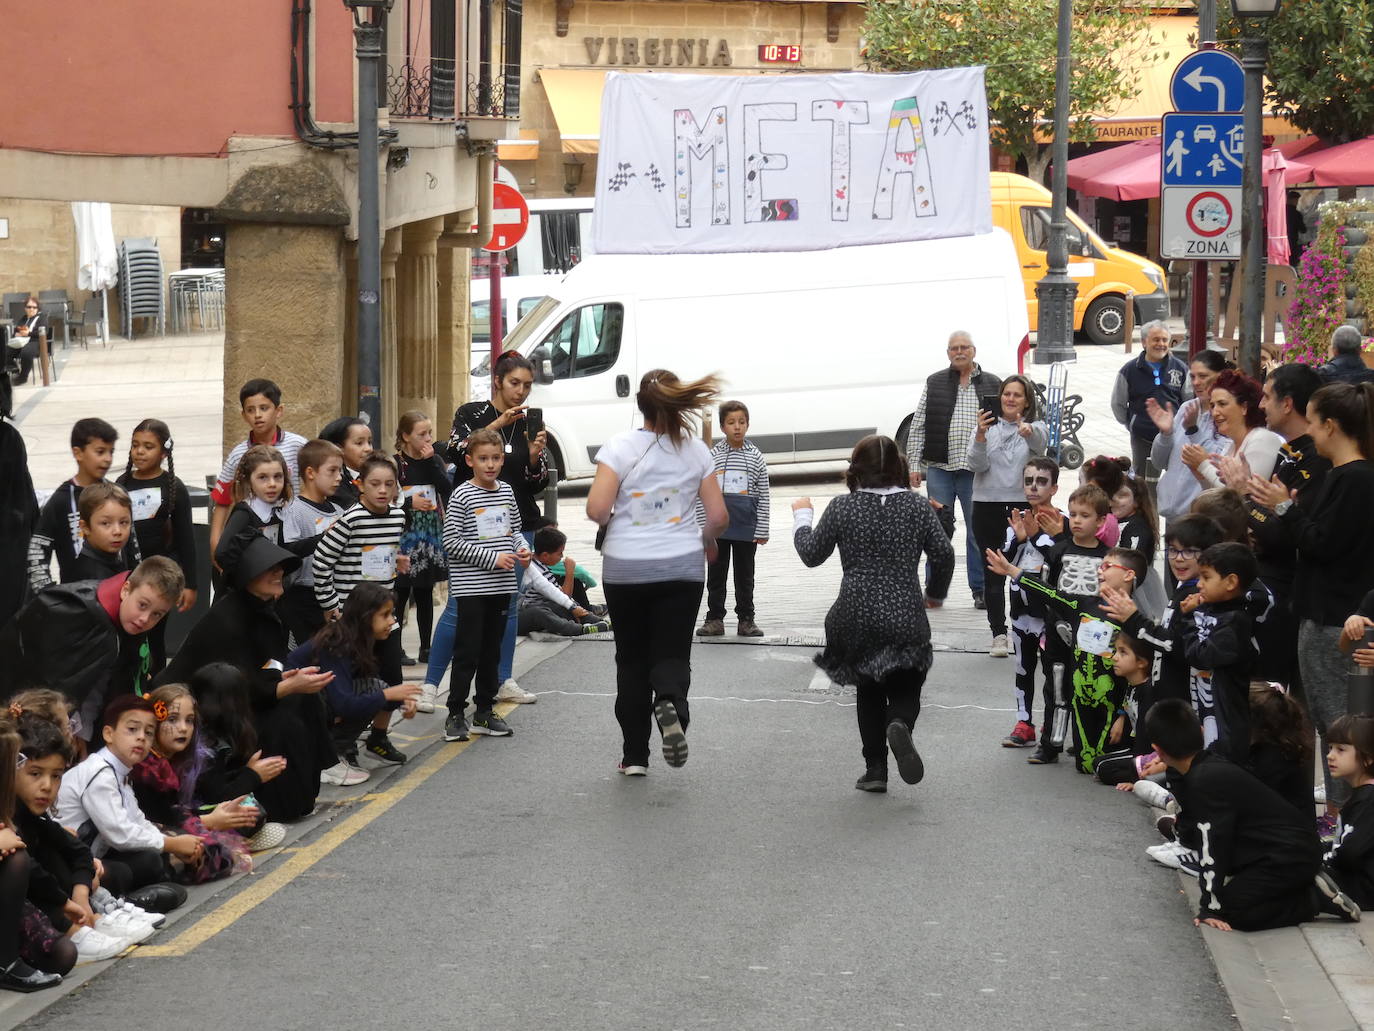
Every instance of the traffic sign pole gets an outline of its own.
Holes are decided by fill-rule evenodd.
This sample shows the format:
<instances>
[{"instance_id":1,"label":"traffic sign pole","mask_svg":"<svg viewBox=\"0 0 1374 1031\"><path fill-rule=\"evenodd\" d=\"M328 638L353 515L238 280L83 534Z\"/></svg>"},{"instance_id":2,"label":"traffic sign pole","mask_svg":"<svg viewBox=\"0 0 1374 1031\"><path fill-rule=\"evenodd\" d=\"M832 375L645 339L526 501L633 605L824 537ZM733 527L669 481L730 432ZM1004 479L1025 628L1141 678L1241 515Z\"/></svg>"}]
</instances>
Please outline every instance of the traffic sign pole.
<instances>
[{"instance_id":1,"label":"traffic sign pole","mask_svg":"<svg viewBox=\"0 0 1374 1031\"><path fill-rule=\"evenodd\" d=\"M514 247L528 231L529 215L528 204L518 190L498 181L493 187L492 235L485 248L491 255L489 269L490 303L489 324L491 341L491 362L493 374L503 345L504 325L500 286L502 268L505 263L504 252Z\"/></svg>"},{"instance_id":2,"label":"traffic sign pole","mask_svg":"<svg viewBox=\"0 0 1374 1031\"><path fill-rule=\"evenodd\" d=\"M1193 261L1192 266L1192 294L1188 325L1188 350L1190 361L1206 348L1211 338L1208 314L1210 302L1210 264L1205 261ZM1199 50L1216 50L1216 0L1197 0Z\"/></svg>"}]
</instances>

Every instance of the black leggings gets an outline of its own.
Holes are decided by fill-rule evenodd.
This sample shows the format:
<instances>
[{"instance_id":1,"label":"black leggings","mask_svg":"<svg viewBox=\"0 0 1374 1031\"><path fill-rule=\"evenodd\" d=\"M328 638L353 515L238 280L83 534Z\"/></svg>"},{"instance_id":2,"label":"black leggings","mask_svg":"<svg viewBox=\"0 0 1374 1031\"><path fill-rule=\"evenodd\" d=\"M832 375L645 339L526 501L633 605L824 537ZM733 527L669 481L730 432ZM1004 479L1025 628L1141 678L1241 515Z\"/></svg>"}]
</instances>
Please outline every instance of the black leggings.
<instances>
[{"instance_id":1,"label":"black leggings","mask_svg":"<svg viewBox=\"0 0 1374 1031\"><path fill-rule=\"evenodd\" d=\"M151 849L139 849L124 852L112 850L100 857L106 871L102 883L114 896L123 896L136 889L164 881L167 876L161 853Z\"/></svg>"},{"instance_id":2,"label":"black leggings","mask_svg":"<svg viewBox=\"0 0 1374 1031\"><path fill-rule=\"evenodd\" d=\"M982 553L988 549L1001 550L1009 528L1007 520L1013 509L1026 507L1024 503L975 501L973 505L972 528L980 553L978 561L982 562ZM990 629L994 636L1007 634L1005 577L985 569L983 595Z\"/></svg>"},{"instance_id":3,"label":"black leggings","mask_svg":"<svg viewBox=\"0 0 1374 1031\"><path fill-rule=\"evenodd\" d=\"M893 671L880 680L865 680L856 686L856 712L862 747L862 752L867 768L886 770L888 750L886 728L891 722L899 720L909 728L914 728L921 706L921 691L928 672L907 668Z\"/></svg>"},{"instance_id":4,"label":"black leggings","mask_svg":"<svg viewBox=\"0 0 1374 1031\"><path fill-rule=\"evenodd\" d=\"M684 731L690 722L688 699L691 678L690 655L696 619L704 587L701 581L675 581L638 584L604 584L604 589L615 632L617 687L615 714L623 735L622 761L626 766L648 764L653 705L659 698L672 700Z\"/></svg>"},{"instance_id":5,"label":"black leggings","mask_svg":"<svg viewBox=\"0 0 1374 1031\"><path fill-rule=\"evenodd\" d=\"M431 642L434 616L433 589L430 583L414 584L409 576L403 575L397 577L395 585L397 618L404 624L408 604L412 597L414 602L421 650L428 650Z\"/></svg>"},{"instance_id":6,"label":"black leggings","mask_svg":"<svg viewBox=\"0 0 1374 1031\"><path fill-rule=\"evenodd\" d=\"M30 859L26 851L21 849L0 861L0 968L8 967L19 956L21 924L28 890L30 873Z\"/></svg>"}]
</instances>

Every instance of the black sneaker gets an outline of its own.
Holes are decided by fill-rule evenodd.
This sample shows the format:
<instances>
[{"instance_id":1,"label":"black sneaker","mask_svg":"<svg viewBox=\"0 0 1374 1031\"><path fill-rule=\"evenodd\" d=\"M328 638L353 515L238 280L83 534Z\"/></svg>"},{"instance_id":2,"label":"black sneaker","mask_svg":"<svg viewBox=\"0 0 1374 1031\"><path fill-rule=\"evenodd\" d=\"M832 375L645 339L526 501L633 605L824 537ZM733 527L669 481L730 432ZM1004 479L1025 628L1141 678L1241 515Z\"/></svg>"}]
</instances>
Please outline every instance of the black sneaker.
<instances>
[{"instance_id":1,"label":"black sneaker","mask_svg":"<svg viewBox=\"0 0 1374 1031\"><path fill-rule=\"evenodd\" d=\"M897 766L899 774L905 783L914 785L920 783L924 775L923 763L914 745L911 730L902 720L893 720L887 727L887 736L888 744Z\"/></svg>"},{"instance_id":2,"label":"black sneaker","mask_svg":"<svg viewBox=\"0 0 1374 1031\"><path fill-rule=\"evenodd\" d=\"M374 729L367 738L364 746L367 751L375 757L385 762L397 764L404 764L408 758L405 753L396 748L390 740L388 734L384 731Z\"/></svg>"},{"instance_id":3,"label":"black sneaker","mask_svg":"<svg viewBox=\"0 0 1374 1031\"><path fill-rule=\"evenodd\" d=\"M660 730L662 739L662 751L665 761L670 767L679 768L685 765L688 758L688 743L673 702L668 699L660 699L654 705L654 714Z\"/></svg>"},{"instance_id":4,"label":"black sneaker","mask_svg":"<svg viewBox=\"0 0 1374 1031\"><path fill-rule=\"evenodd\" d=\"M418 653L418 664L428 664L430 657L430 648L421 648Z\"/></svg>"},{"instance_id":5,"label":"black sneaker","mask_svg":"<svg viewBox=\"0 0 1374 1031\"><path fill-rule=\"evenodd\" d=\"M1335 915L1348 922L1359 922L1361 918L1361 909L1349 896L1344 893L1331 875L1324 868L1315 875L1314 882L1320 897L1320 912Z\"/></svg>"},{"instance_id":6,"label":"black sneaker","mask_svg":"<svg viewBox=\"0 0 1374 1031\"><path fill-rule=\"evenodd\" d=\"M1044 765L1057 763L1059 760L1059 752L1055 750L1048 748L1043 745L1038 745L1034 753L1026 760L1028 764L1037 765Z\"/></svg>"},{"instance_id":7,"label":"black sneaker","mask_svg":"<svg viewBox=\"0 0 1374 1031\"><path fill-rule=\"evenodd\" d=\"M869 767L865 772L856 782L855 787L858 790L871 793L885 793L887 789L887 773L885 769Z\"/></svg>"},{"instance_id":8,"label":"black sneaker","mask_svg":"<svg viewBox=\"0 0 1374 1031\"><path fill-rule=\"evenodd\" d=\"M499 737L512 736L513 732L507 723L500 717L490 710L475 713L472 725L472 733L480 735Z\"/></svg>"},{"instance_id":9,"label":"black sneaker","mask_svg":"<svg viewBox=\"0 0 1374 1031\"><path fill-rule=\"evenodd\" d=\"M977 610L986 610L986 603L983 591L972 591L973 606Z\"/></svg>"},{"instance_id":10,"label":"black sneaker","mask_svg":"<svg viewBox=\"0 0 1374 1031\"><path fill-rule=\"evenodd\" d=\"M446 720L444 728L444 741L449 742L465 741L469 740L469 724L460 711L450 714Z\"/></svg>"},{"instance_id":11,"label":"black sneaker","mask_svg":"<svg viewBox=\"0 0 1374 1031\"><path fill-rule=\"evenodd\" d=\"M419 664L419 660L402 651L401 660L403 666L414 666Z\"/></svg>"}]
</instances>

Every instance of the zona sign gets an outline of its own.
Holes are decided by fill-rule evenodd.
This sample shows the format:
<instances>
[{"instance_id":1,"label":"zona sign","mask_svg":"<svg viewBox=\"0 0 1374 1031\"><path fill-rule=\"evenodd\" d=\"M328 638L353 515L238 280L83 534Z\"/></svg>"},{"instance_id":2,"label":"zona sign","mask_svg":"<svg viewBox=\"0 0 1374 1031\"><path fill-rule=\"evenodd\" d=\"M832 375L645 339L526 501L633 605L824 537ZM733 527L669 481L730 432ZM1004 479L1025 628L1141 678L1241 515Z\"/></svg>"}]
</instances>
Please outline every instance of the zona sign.
<instances>
[{"instance_id":1,"label":"zona sign","mask_svg":"<svg viewBox=\"0 0 1374 1031\"><path fill-rule=\"evenodd\" d=\"M1221 235L1231 225L1233 214L1230 202L1222 193L1207 191L1196 195L1188 205L1186 212L1186 219L1189 227L1200 236L1209 238Z\"/></svg>"}]
</instances>

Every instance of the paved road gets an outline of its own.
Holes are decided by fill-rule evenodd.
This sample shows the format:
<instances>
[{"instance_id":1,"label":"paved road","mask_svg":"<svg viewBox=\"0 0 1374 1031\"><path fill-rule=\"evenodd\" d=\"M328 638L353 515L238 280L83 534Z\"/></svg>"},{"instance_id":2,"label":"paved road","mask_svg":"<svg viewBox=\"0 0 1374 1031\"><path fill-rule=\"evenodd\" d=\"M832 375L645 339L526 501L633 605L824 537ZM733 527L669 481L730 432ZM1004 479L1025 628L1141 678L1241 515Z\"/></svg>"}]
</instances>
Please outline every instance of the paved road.
<instances>
[{"instance_id":1,"label":"paved road","mask_svg":"<svg viewBox=\"0 0 1374 1031\"><path fill-rule=\"evenodd\" d=\"M1141 851L1152 835L1141 808L1061 766L1034 770L994 743L1009 729L1005 662L974 655L940 654L916 736L930 772L923 785L868 797L851 788L861 768L850 697L814 683L809 650L747 646L698 648L691 763L675 772L656 760L647 779L627 781L614 774L619 739L611 713L611 644L589 641L570 646L521 679L541 700L512 714L515 738L434 747L396 785L411 792L273 896L184 955L126 959L25 1026L34 1028L127 1027L166 1029L474 1026L498 1029L787 1028L1096 1028L1111 1026L1215 1030L1235 1025L1171 873L1149 866Z\"/></svg>"}]
</instances>

